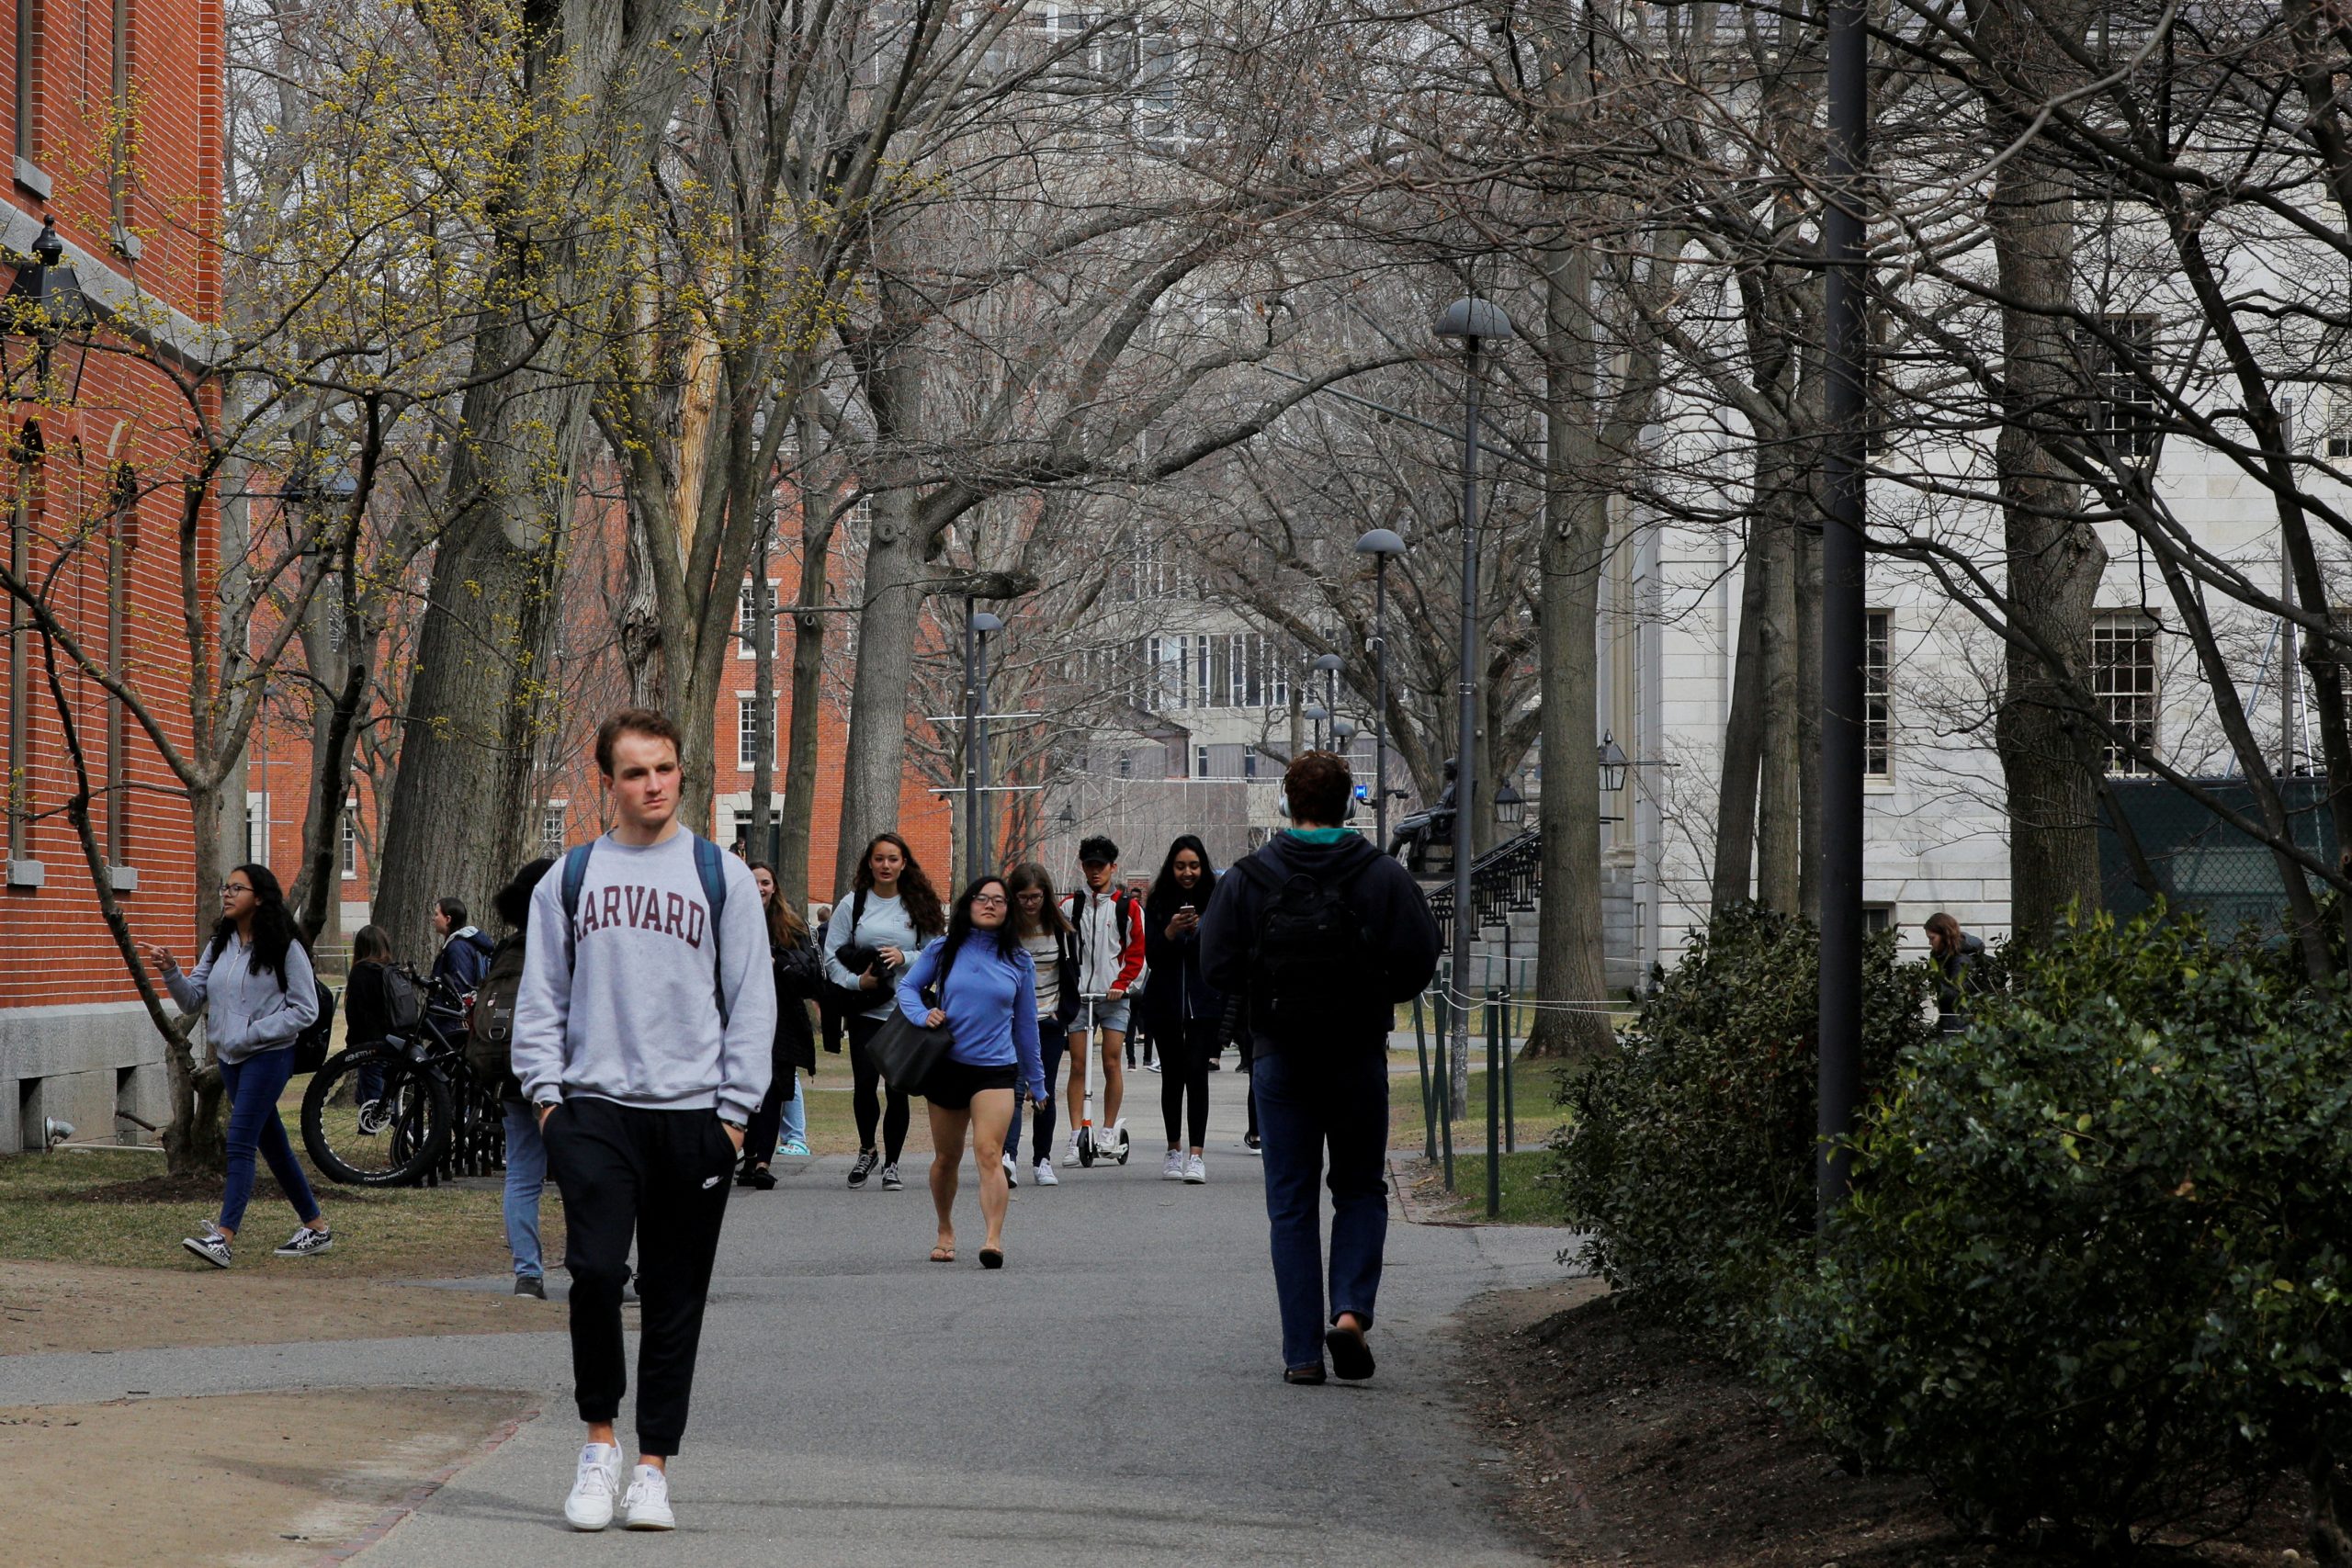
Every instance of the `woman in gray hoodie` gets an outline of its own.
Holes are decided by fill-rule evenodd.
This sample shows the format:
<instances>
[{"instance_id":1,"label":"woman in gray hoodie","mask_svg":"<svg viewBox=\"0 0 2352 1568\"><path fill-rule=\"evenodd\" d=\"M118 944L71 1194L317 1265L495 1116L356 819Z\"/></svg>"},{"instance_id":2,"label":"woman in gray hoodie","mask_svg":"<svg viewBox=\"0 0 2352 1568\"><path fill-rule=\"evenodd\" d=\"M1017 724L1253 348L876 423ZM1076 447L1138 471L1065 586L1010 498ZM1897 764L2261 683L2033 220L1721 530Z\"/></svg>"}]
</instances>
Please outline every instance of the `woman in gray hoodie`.
<instances>
[{"instance_id":1,"label":"woman in gray hoodie","mask_svg":"<svg viewBox=\"0 0 2352 1568\"><path fill-rule=\"evenodd\" d=\"M168 949L141 943L142 954L158 967L175 1002L185 1011L205 1010L207 1037L219 1066L230 1111L227 1133L227 1183L219 1220L182 1246L217 1268L226 1268L254 1183L256 1153L264 1159L301 1222L290 1239L275 1250L278 1257L308 1257L332 1246L331 1229L292 1151L276 1106L291 1076L296 1038L319 1016L315 975L277 878L265 865L243 864L230 872L220 890L222 914L194 972L184 975Z\"/></svg>"}]
</instances>

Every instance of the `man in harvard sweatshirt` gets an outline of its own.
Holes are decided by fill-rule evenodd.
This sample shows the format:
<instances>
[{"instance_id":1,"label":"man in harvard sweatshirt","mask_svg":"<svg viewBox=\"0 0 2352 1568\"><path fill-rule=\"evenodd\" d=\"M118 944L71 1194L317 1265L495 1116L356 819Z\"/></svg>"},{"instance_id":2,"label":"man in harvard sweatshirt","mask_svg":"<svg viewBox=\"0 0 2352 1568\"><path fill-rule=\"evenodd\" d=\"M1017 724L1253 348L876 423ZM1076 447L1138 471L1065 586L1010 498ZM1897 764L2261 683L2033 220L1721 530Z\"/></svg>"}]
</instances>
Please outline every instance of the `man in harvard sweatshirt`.
<instances>
[{"instance_id":1,"label":"man in harvard sweatshirt","mask_svg":"<svg viewBox=\"0 0 2352 1568\"><path fill-rule=\"evenodd\" d=\"M629 708L600 726L595 752L616 820L611 832L571 851L535 888L513 1041L513 1069L538 1116L565 1213L576 1405L589 1430L564 1515L575 1529L601 1530L613 1520L622 1461L613 1426L627 1385L621 1309L633 1236L642 1311L637 1402L639 1459L619 1507L629 1529L673 1529L665 1472L685 1428L698 1338L731 1175L748 1122L766 1091L776 1010L762 901L749 869L678 823L680 733L664 714Z\"/></svg>"}]
</instances>

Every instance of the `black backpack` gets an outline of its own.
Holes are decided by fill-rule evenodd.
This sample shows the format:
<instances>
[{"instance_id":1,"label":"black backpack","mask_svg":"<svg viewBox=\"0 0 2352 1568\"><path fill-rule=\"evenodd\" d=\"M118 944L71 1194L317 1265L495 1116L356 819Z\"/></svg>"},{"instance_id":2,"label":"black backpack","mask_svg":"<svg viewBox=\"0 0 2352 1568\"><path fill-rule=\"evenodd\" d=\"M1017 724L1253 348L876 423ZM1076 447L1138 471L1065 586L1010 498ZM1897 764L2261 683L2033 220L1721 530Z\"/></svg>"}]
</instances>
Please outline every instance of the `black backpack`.
<instances>
[{"instance_id":1,"label":"black backpack","mask_svg":"<svg viewBox=\"0 0 2352 1568\"><path fill-rule=\"evenodd\" d=\"M337 995L313 975L317 996L317 1015L313 1022L295 1036L293 1073L298 1074L317 1072L325 1064L337 1006Z\"/></svg>"},{"instance_id":2,"label":"black backpack","mask_svg":"<svg viewBox=\"0 0 2352 1568\"><path fill-rule=\"evenodd\" d=\"M1325 882L1304 873L1283 877L1273 866L1254 856L1239 862L1239 869L1270 895L1261 910L1250 968L1250 1010L1253 1030L1281 1043L1339 1043L1368 1021L1376 1023L1386 1010L1386 991L1376 979L1377 961L1360 918L1346 894L1357 878L1376 861L1369 858L1355 869Z\"/></svg>"},{"instance_id":3,"label":"black backpack","mask_svg":"<svg viewBox=\"0 0 2352 1568\"><path fill-rule=\"evenodd\" d=\"M465 1053L469 1067L485 1084L502 1084L512 1076L511 1054L519 987L524 972L526 943L519 931L497 945L487 969L475 988Z\"/></svg>"}]
</instances>

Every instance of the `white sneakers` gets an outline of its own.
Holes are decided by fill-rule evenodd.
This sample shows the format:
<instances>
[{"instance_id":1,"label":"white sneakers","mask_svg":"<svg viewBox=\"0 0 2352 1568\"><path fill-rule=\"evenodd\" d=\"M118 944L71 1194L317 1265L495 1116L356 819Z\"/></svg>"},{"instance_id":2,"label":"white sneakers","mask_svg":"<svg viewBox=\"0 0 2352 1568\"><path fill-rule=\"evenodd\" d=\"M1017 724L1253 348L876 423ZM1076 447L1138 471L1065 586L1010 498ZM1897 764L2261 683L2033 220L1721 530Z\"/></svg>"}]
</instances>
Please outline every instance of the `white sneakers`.
<instances>
[{"instance_id":1,"label":"white sneakers","mask_svg":"<svg viewBox=\"0 0 2352 1568\"><path fill-rule=\"evenodd\" d=\"M1187 1157L1183 1164L1182 1179L1188 1184L1205 1184L1207 1179L1204 1156L1198 1153Z\"/></svg>"},{"instance_id":2,"label":"white sneakers","mask_svg":"<svg viewBox=\"0 0 2352 1568\"><path fill-rule=\"evenodd\" d=\"M620 1482L622 1457L617 1446L590 1442L581 1452L575 1481L564 1506L565 1519L577 1531L600 1531L607 1527L612 1519Z\"/></svg>"},{"instance_id":3,"label":"white sneakers","mask_svg":"<svg viewBox=\"0 0 2352 1568\"><path fill-rule=\"evenodd\" d=\"M313 1256L330 1249L334 1239L330 1232L303 1224L297 1229L288 1242L275 1248L274 1256L294 1258Z\"/></svg>"},{"instance_id":4,"label":"white sneakers","mask_svg":"<svg viewBox=\"0 0 2352 1568\"><path fill-rule=\"evenodd\" d=\"M1051 1186L1059 1184L1051 1158L1040 1158L1035 1164L1034 1178L1035 1183L1039 1186Z\"/></svg>"},{"instance_id":5,"label":"white sneakers","mask_svg":"<svg viewBox=\"0 0 2352 1568\"><path fill-rule=\"evenodd\" d=\"M1180 1149L1171 1148L1167 1151L1163 1166L1162 1180L1184 1180L1186 1176L1186 1162L1184 1155Z\"/></svg>"},{"instance_id":6,"label":"white sneakers","mask_svg":"<svg viewBox=\"0 0 2352 1568\"><path fill-rule=\"evenodd\" d=\"M658 1467L640 1463L635 1467L633 1478L622 1503L624 1528L634 1530L668 1530L675 1528L675 1519L670 1506L665 1472Z\"/></svg>"},{"instance_id":7,"label":"white sneakers","mask_svg":"<svg viewBox=\"0 0 2352 1568\"><path fill-rule=\"evenodd\" d=\"M620 1480L623 1456L615 1445L592 1443L582 1448L574 1483L563 1507L566 1520L575 1530L601 1531L612 1523ZM664 1473L659 1467L639 1463L619 1505L625 1529L663 1531L676 1528Z\"/></svg>"},{"instance_id":8,"label":"white sneakers","mask_svg":"<svg viewBox=\"0 0 2352 1568\"><path fill-rule=\"evenodd\" d=\"M1010 1153L1001 1154L1001 1162L1006 1177L1009 1189L1017 1189L1020 1185L1016 1162Z\"/></svg>"}]
</instances>

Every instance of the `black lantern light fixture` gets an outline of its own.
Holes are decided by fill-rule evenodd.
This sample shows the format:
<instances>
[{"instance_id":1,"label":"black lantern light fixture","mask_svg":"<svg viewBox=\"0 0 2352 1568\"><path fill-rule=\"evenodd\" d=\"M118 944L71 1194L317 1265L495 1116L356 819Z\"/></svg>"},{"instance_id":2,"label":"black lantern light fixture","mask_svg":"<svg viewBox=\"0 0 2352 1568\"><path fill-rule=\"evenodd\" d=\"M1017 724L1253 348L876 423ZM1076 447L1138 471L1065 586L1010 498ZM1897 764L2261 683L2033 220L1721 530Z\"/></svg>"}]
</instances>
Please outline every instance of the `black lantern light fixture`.
<instances>
[{"instance_id":1,"label":"black lantern light fixture","mask_svg":"<svg viewBox=\"0 0 2352 1568\"><path fill-rule=\"evenodd\" d=\"M1614 739L1612 732L1605 731L1603 739L1596 748L1601 789L1609 793L1616 793L1624 787L1630 762L1626 754Z\"/></svg>"},{"instance_id":2,"label":"black lantern light fixture","mask_svg":"<svg viewBox=\"0 0 2352 1568\"><path fill-rule=\"evenodd\" d=\"M51 220L45 220L29 257L19 259L15 276L0 301L0 379L6 380L11 400L20 395L15 382L23 367L7 362L6 338L30 338L36 346L32 364L35 385L22 395L40 399L51 398L54 350L72 335L85 335L97 318L72 265L64 260L64 248ZM87 355L86 340L75 360L72 385L61 400L70 404L77 395Z\"/></svg>"},{"instance_id":3,"label":"black lantern light fixture","mask_svg":"<svg viewBox=\"0 0 2352 1568\"><path fill-rule=\"evenodd\" d=\"M1493 805L1497 822L1503 827L1516 828L1524 821L1527 802L1517 789L1510 777L1506 776L1495 792Z\"/></svg>"}]
</instances>

